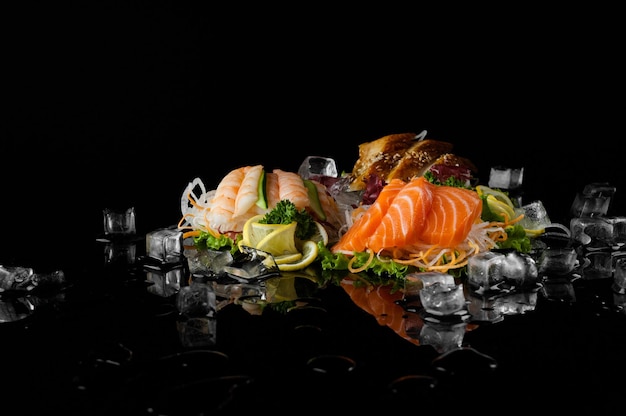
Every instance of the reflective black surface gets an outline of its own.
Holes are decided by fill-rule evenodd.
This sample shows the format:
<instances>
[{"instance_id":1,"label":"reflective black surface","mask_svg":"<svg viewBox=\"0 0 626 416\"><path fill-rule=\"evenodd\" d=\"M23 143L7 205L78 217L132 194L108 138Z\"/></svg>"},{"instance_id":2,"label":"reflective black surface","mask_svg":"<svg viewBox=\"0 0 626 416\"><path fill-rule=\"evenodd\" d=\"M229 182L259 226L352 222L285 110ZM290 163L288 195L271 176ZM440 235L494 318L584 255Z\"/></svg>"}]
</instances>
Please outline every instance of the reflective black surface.
<instances>
[{"instance_id":1,"label":"reflective black surface","mask_svg":"<svg viewBox=\"0 0 626 416\"><path fill-rule=\"evenodd\" d=\"M610 213L626 216L623 156L613 143L623 132L621 115L608 96L623 97L623 85L610 23L596 30L576 24L533 26L537 38L528 37L528 20L507 30L475 34L477 27L492 28L493 18L481 25L474 19L452 43L437 44L423 33L441 33L447 25L417 31L414 12L408 25L391 18L389 27L365 24L345 32L347 17L329 25L271 24L266 20L219 13L209 7L196 9L162 3L120 10L90 6L58 5L22 10L11 19L8 63L8 129L2 143L2 239L0 265L32 267L38 273L64 272L67 286L2 296L2 312L13 321L0 323L0 351L3 357L2 406L21 414L204 414L267 410L279 412L343 408L351 411L436 410L440 405L491 412L507 409L612 412L622 407L626 361L626 317L623 298L611 290L609 279L558 281L499 303L513 312L498 320L486 308L484 321L467 325L460 349L445 353L416 341L425 325L436 343L439 326L415 311L390 319L398 304L376 303L388 313L371 315L342 287L333 284L307 295L306 306L284 314L268 308L259 316L233 303L217 312L215 346L187 348L181 344L174 298L176 289L163 283L162 272L144 270L140 260L146 232L179 222L181 193L189 181L200 176L211 187L233 168L259 163L295 172L306 155L333 156L341 170L349 171L358 157L358 144L392 133L427 130L430 138L452 142L456 153L474 161L484 182L492 165L525 166L524 200L542 199L553 221L567 223L571 200L589 182L610 182L618 188ZM135 247L112 251L96 239L102 231L102 209L136 207L138 236ZM492 46L494 36L506 39L507 48Z\"/></svg>"}]
</instances>

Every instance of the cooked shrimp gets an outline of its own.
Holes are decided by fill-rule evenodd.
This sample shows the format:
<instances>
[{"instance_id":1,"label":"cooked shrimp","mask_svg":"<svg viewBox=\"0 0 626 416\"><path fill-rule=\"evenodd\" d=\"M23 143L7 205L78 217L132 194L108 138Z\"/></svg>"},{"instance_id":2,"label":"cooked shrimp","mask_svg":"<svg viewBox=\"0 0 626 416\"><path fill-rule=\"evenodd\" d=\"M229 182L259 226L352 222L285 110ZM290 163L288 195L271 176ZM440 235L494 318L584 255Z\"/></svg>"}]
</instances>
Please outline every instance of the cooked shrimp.
<instances>
[{"instance_id":1,"label":"cooked shrimp","mask_svg":"<svg viewBox=\"0 0 626 416\"><path fill-rule=\"evenodd\" d=\"M256 203L258 199L258 187L260 178L263 171L263 165L247 166L244 169L245 176L241 182L236 196L233 214L233 217L237 217L242 215L249 211Z\"/></svg>"},{"instance_id":2,"label":"cooked shrimp","mask_svg":"<svg viewBox=\"0 0 626 416\"><path fill-rule=\"evenodd\" d=\"M223 232L232 230L232 220L235 209L235 203L241 184L245 177L246 167L241 167L230 172L224 177L218 185L214 196L211 203L212 207L210 213L209 225L212 229Z\"/></svg>"},{"instance_id":3,"label":"cooked shrimp","mask_svg":"<svg viewBox=\"0 0 626 416\"><path fill-rule=\"evenodd\" d=\"M273 172L277 174L279 189L279 194L280 200L290 200L299 210L310 205L307 188L305 186L302 177L297 174L298 173L284 171L279 169L274 169Z\"/></svg>"},{"instance_id":4,"label":"cooked shrimp","mask_svg":"<svg viewBox=\"0 0 626 416\"><path fill-rule=\"evenodd\" d=\"M277 204L280 200L280 197L278 183L278 174L271 172L266 172L266 192L267 204L269 209L273 209Z\"/></svg>"}]
</instances>

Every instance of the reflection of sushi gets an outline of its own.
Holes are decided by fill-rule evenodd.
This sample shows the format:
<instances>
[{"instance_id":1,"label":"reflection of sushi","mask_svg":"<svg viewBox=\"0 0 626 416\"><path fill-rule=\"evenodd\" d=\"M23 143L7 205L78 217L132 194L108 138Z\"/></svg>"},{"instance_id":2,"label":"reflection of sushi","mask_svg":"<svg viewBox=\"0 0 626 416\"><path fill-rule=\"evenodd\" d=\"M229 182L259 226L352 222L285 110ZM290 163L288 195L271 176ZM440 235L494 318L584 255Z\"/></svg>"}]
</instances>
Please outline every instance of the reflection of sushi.
<instances>
[{"instance_id":1,"label":"reflection of sushi","mask_svg":"<svg viewBox=\"0 0 626 416\"><path fill-rule=\"evenodd\" d=\"M423 177L418 177L406 183L399 180L393 180L384 187L376 201L354 222L352 226L330 249L335 253L342 253L350 256L357 252L370 252L391 257L398 262L432 270L444 270L464 266L469 255L495 247L495 241L491 238L490 233L502 233L502 229L481 220L482 200L477 193L469 189L432 184Z\"/></svg>"},{"instance_id":2,"label":"reflection of sushi","mask_svg":"<svg viewBox=\"0 0 626 416\"><path fill-rule=\"evenodd\" d=\"M397 302L401 300L403 295L401 291L392 292L390 286L355 286L353 281L349 279L343 279L340 283L342 287L356 305L374 317L379 325L384 325L390 328L400 336L414 344L419 345L419 341L406 333L406 320L409 319L409 313L404 310ZM420 320L419 326L422 326L421 319L417 314L412 318ZM416 326L415 321L412 326Z\"/></svg>"}]
</instances>

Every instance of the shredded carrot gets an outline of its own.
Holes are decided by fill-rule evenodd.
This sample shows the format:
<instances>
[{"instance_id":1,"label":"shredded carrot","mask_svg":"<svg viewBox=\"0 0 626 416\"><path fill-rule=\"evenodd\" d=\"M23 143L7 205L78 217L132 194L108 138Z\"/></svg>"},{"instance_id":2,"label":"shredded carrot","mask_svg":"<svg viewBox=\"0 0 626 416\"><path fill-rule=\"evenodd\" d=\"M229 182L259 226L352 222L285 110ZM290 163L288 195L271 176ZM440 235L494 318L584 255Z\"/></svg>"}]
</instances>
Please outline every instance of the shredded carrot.
<instances>
[{"instance_id":1,"label":"shredded carrot","mask_svg":"<svg viewBox=\"0 0 626 416\"><path fill-rule=\"evenodd\" d=\"M350 260L348 264L348 267L351 273L358 273L367 269L373 260L374 256L374 252L372 250L368 250L369 254L368 262L367 260L364 265L358 268L353 268L352 266L357 257L353 256Z\"/></svg>"},{"instance_id":2,"label":"shredded carrot","mask_svg":"<svg viewBox=\"0 0 626 416\"><path fill-rule=\"evenodd\" d=\"M183 240L188 238L197 237L200 235L201 231L199 230L191 230L191 231L184 232L182 236Z\"/></svg>"}]
</instances>

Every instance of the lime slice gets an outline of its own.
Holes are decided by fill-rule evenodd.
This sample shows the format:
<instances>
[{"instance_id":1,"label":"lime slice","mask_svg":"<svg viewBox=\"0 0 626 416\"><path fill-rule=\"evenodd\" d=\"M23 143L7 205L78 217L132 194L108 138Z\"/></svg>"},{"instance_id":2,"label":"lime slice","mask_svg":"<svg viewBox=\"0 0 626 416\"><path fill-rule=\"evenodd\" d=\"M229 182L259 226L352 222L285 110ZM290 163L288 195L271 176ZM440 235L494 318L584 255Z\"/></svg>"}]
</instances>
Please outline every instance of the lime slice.
<instances>
[{"instance_id":1,"label":"lime slice","mask_svg":"<svg viewBox=\"0 0 626 416\"><path fill-rule=\"evenodd\" d=\"M303 269L307 267L313 263L316 259L318 254L318 247L316 241L308 240L304 242L302 249L302 257L298 262L290 263L278 264L279 270L284 271L294 271Z\"/></svg>"},{"instance_id":2,"label":"lime slice","mask_svg":"<svg viewBox=\"0 0 626 416\"><path fill-rule=\"evenodd\" d=\"M257 228L266 230L271 227L274 229L270 232L253 246L258 249L269 253L276 257L300 252L299 251L296 246L295 232L297 225L295 221L289 224L263 224L253 223L251 228L253 229ZM249 238L250 243L254 241Z\"/></svg>"},{"instance_id":3,"label":"lime slice","mask_svg":"<svg viewBox=\"0 0 626 416\"><path fill-rule=\"evenodd\" d=\"M515 207L512 201L508 196L508 195L500 190L491 188L483 185L479 185L475 188L479 196L487 195L488 196L490 195L501 202L507 205L512 209Z\"/></svg>"},{"instance_id":4,"label":"lime slice","mask_svg":"<svg viewBox=\"0 0 626 416\"><path fill-rule=\"evenodd\" d=\"M514 208L508 205L504 202L498 199L491 194L489 194L486 198L487 203L491 211L501 217L505 217L509 221L516 217Z\"/></svg>"}]
</instances>

